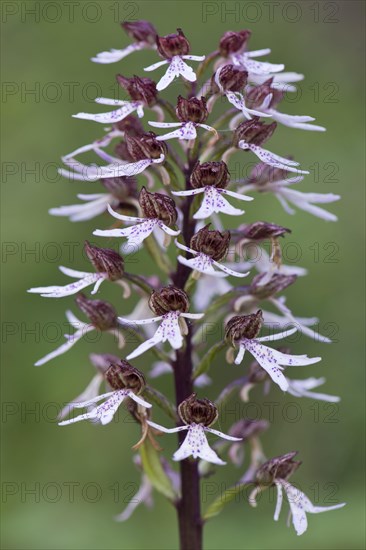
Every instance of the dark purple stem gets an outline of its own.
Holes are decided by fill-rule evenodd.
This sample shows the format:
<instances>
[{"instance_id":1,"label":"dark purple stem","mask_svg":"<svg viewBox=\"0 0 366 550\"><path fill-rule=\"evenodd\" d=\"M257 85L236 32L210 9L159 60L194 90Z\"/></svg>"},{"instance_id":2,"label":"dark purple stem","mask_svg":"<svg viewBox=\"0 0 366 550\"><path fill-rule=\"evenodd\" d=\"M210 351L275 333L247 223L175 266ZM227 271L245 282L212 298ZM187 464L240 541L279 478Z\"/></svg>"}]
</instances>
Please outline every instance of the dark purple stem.
<instances>
[{"instance_id":1,"label":"dark purple stem","mask_svg":"<svg viewBox=\"0 0 366 550\"><path fill-rule=\"evenodd\" d=\"M180 462L181 488L181 498L177 504L177 509L179 528L180 550L202 550L202 538L203 524L200 509L200 480L197 461L186 459ZM190 326L185 341L185 347L176 352L176 358L173 363L175 384L176 402L177 406L193 393L192 374L193 370L192 353L192 332ZM182 206L183 216L183 229L182 234L186 245L189 246L190 240L195 230L195 221L190 218L190 208L193 197L187 197ZM183 290L191 270L178 262L177 271L172 277L174 284ZM186 189L190 189L190 176L196 160L192 160L185 171ZM178 436L180 445L184 439L186 432L179 432Z\"/></svg>"}]
</instances>

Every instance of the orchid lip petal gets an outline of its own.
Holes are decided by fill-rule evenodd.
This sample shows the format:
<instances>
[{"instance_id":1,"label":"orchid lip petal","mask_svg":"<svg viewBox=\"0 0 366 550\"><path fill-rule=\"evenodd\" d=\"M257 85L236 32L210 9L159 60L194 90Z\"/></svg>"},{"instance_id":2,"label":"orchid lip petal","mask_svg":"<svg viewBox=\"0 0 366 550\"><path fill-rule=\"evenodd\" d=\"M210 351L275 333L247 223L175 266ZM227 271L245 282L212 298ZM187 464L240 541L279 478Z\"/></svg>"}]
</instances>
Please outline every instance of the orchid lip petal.
<instances>
[{"instance_id":1,"label":"orchid lip petal","mask_svg":"<svg viewBox=\"0 0 366 550\"><path fill-rule=\"evenodd\" d=\"M35 363L35 366L40 366L48 362L52 359L61 355L68 351L78 340L82 338L85 333L94 330L94 326L88 326L78 330L71 336L67 338L66 342L62 344L62 345L52 352L51 352L44 357L39 360Z\"/></svg>"},{"instance_id":2,"label":"orchid lip petal","mask_svg":"<svg viewBox=\"0 0 366 550\"><path fill-rule=\"evenodd\" d=\"M175 243L178 248L182 250L190 253L193 255L197 255L200 254L196 251L192 249L187 246L186 246L181 243L176 239L175 238Z\"/></svg>"},{"instance_id":3,"label":"orchid lip petal","mask_svg":"<svg viewBox=\"0 0 366 550\"><path fill-rule=\"evenodd\" d=\"M91 58L91 61L101 64L108 64L117 62L128 56L129 54L148 46L143 42L139 43L134 43L129 45L125 48L120 50L118 49L112 49L109 51L104 51L99 53L94 57Z\"/></svg>"},{"instance_id":4,"label":"orchid lip petal","mask_svg":"<svg viewBox=\"0 0 366 550\"><path fill-rule=\"evenodd\" d=\"M188 425L181 426L173 428L166 428L163 426L152 421L148 420L147 419L147 423L152 427L162 432L167 433L175 433L189 429Z\"/></svg>"},{"instance_id":5,"label":"orchid lip petal","mask_svg":"<svg viewBox=\"0 0 366 550\"><path fill-rule=\"evenodd\" d=\"M194 458L199 458L218 465L224 465L226 463L220 459L216 453L209 445L205 433L205 428L199 424L190 424L187 435L180 447L173 455L173 460L178 461L184 460L190 456Z\"/></svg>"},{"instance_id":6,"label":"orchid lip petal","mask_svg":"<svg viewBox=\"0 0 366 550\"><path fill-rule=\"evenodd\" d=\"M223 264L221 264L218 262L213 260L213 265L214 265L227 274L236 277L243 278L249 275L250 272L248 271L244 273L241 273L231 269Z\"/></svg>"}]
</instances>

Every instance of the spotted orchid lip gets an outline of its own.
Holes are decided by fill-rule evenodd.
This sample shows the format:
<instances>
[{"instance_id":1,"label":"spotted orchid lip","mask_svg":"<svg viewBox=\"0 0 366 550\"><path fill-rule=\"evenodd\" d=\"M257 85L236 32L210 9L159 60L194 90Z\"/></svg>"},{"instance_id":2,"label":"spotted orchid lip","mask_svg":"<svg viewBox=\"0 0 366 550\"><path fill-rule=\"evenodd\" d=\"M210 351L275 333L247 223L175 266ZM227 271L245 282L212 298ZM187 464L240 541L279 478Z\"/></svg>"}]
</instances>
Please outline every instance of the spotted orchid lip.
<instances>
[{"instance_id":1,"label":"spotted orchid lip","mask_svg":"<svg viewBox=\"0 0 366 550\"><path fill-rule=\"evenodd\" d=\"M205 433L206 432L212 433L221 438L229 441L236 442L241 441L241 438L234 437L200 424L194 423L170 429L148 420L148 424L152 427L164 433L175 433L183 431L187 431L188 432L183 442L178 450L173 454L173 460L178 461L184 460L190 456L218 465L224 465L226 464L209 445Z\"/></svg>"}]
</instances>

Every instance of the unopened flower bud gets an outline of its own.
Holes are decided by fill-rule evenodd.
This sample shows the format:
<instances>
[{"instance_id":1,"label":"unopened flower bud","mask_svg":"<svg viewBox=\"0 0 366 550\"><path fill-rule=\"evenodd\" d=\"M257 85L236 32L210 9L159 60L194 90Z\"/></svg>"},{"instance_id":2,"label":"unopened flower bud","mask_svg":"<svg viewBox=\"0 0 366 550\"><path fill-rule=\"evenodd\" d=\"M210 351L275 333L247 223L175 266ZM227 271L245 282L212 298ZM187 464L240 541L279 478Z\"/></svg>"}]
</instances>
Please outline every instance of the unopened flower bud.
<instances>
[{"instance_id":1,"label":"unopened flower bud","mask_svg":"<svg viewBox=\"0 0 366 550\"><path fill-rule=\"evenodd\" d=\"M218 261L225 257L228 251L230 242L230 232L228 231L221 232L217 230L209 230L210 223L200 230L191 238L190 245L191 248L196 251L210 256L213 260Z\"/></svg>"},{"instance_id":2,"label":"unopened flower bud","mask_svg":"<svg viewBox=\"0 0 366 550\"><path fill-rule=\"evenodd\" d=\"M287 233L291 233L290 229L271 223L258 221L251 224L245 226L239 227L240 236L253 241L258 241L265 240L271 238L275 238L283 236Z\"/></svg>"},{"instance_id":3,"label":"unopened flower bud","mask_svg":"<svg viewBox=\"0 0 366 550\"><path fill-rule=\"evenodd\" d=\"M177 311L185 313L189 310L189 299L186 293L182 290L172 285L164 287L160 290L153 291L149 300L149 306L153 312L160 316L172 311Z\"/></svg>"},{"instance_id":4,"label":"unopened flower bud","mask_svg":"<svg viewBox=\"0 0 366 550\"><path fill-rule=\"evenodd\" d=\"M142 392L146 385L145 379L143 373L137 369L133 367L130 363L125 360L121 360L117 363L112 363L106 371L105 376L109 384L114 390L129 389L138 394Z\"/></svg>"},{"instance_id":5,"label":"unopened flower bud","mask_svg":"<svg viewBox=\"0 0 366 550\"><path fill-rule=\"evenodd\" d=\"M188 425L193 423L197 424L201 424L208 427L216 421L218 417L218 411L216 405L211 401L205 398L197 400L195 392L193 394L178 405L178 412L179 416L184 423Z\"/></svg>"},{"instance_id":6,"label":"unopened flower bud","mask_svg":"<svg viewBox=\"0 0 366 550\"><path fill-rule=\"evenodd\" d=\"M138 195L137 190L137 181L135 177L129 176L117 176L119 177L104 178L100 181L106 190L115 198L120 202L124 202L130 198L137 198Z\"/></svg>"},{"instance_id":7,"label":"unopened flower bud","mask_svg":"<svg viewBox=\"0 0 366 550\"><path fill-rule=\"evenodd\" d=\"M101 248L92 245L87 241L85 241L84 249L89 259L98 273L107 273L109 280L114 281L120 279L124 273L124 261L121 255L117 252L111 249Z\"/></svg>"},{"instance_id":8,"label":"unopened flower bud","mask_svg":"<svg viewBox=\"0 0 366 550\"><path fill-rule=\"evenodd\" d=\"M283 181L289 179L289 172L279 168L275 168L264 163L259 163L254 166L249 177L249 183L260 186L265 185L269 183L274 183L278 181Z\"/></svg>"},{"instance_id":9,"label":"unopened flower bud","mask_svg":"<svg viewBox=\"0 0 366 550\"><path fill-rule=\"evenodd\" d=\"M265 431L269 428L270 424L267 420L263 419L259 420L246 419L242 419L237 422L233 424L229 431L229 435L240 438L244 441L252 437L258 436L261 432Z\"/></svg>"},{"instance_id":10,"label":"unopened flower bud","mask_svg":"<svg viewBox=\"0 0 366 550\"><path fill-rule=\"evenodd\" d=\"M238 53L244 51L251 35L251 30L243 30L238 32L234 31L226 31L220 40L220 52L222 56L226 57L234 53Z\"/></svg>"},{"instance_id":11,"label":"unopened flower bud","mask_svg":"<svg viewBox=\"0 0 366 550\"><path fill-rule=\"evenodd\" d=\"M100 300L96 300L88 299L84 294L80 293L76 297L75 301L80 310L86 315L94 327L102 331L118 327L118 319L116 311L110 303Z\"/></svg>"},{"instance_id":12,"label":"unopened flower bud","mask_svg":"<svg viewBox=\"0 0 366 550\"><path fill-rule=\"evenodd\" d=\"M121 87L127 91L133 101L141 101L150 107L156 103L157 95L156 83L149 78L141 78L135 75L135 76L131 78L127 78L119 74L115 76Z\"/></svg>"},{"instance_id":13,"label":"unopened flower bud","mask_svg":"<svg viewBox=\"0 0 366 550\"><path fill-rule=\"evenodd\" d=\"M183 32L182 29L177 29L177 34L172 34L161 37L162 36L158 36L156 40L158 52L166 59L170 59L175 56L180 56L189 54L190 45Z\"/></svg>"},{"instance_id":14,"label":"unopened flower bud","mask_svg":"<svg viewBox=\"0 0 366 550\"><path fill-rule=\"evenodd\" d=\"M245 71L231 64L227 64L220 69L218 80L224 91L239 92L243 90L247 83L248 73ZM216 80L216 73L212 77L211 82L212 92L217 94L220 90Z\"/></svg>"},{"instance_id":15,"label":"unopened flower bud","mask_svg":"<svg viewBox=\"0 0 366 550\"><path fill-rule=\"evenodd\" d=\"M216 187L222 189L226 188L230 180L230 174L227 166L224 161L199 163L198 161L193 170L190 179L191 186L194 188L200 188L208 186Z\"/></svg>"},{"instance_id":16,"label":"unopened flower bud","mask_svg":"<svg viewBox=\"0 0 366 550\"><path fill-rule=\"evenodd\" d=\"M225 328L225 337L234 347L236 342L244 338L250 339L254 339L259 334L263 324L263 317L262 312L263 311L259 310L254 314L235 316L228 321Z\"/></svg>"},{"instance_id":17,"label":"unopened flower bud","mask_svg":"<svg viewBox=\"0 0 366 550\"><path fill-rule=\"evenodd\" d=\"M253 87L246 95L246 103L248 107L252 109L256 109L261 106L268 95L271 94L272 96L270 103L268 104L268 108L275 108L280 102L283 98L284 92L276 88L272 88L273 78L269 78L266 82L258 86Z\"/></svg>"},{"instance_id":18,"label":"unopened flower bud","mask_svg":"<svg viewBox=\"0 0 366 550\"><path fill-rule=\"evenodd\" d=\"M186 99L179 95L176 109L176 113L178 118L181 122L186 122L201 123L205 122L209 114L206 105L206 99L203 97L200 99L194 97L189 99Z\"/></svg>"},{"instance_id":19,"label":"unopened flower bud","mask_svg":"<svg viewBox=\"0 0 366 550\"><path fill-rule=\"evenodd\" d=\"M297 451L294 451L271 459L266 462L257 470L256 477L256 481L262 485L272 484L277 479L287 480L298 468L301 464L301 461L294 461L293 458L297 455Z\"/></svg>"},{"instance_id":20,"label":"unopened flower bud","mask_svg":"<svg viewBox=\"0 0 366 550\"><path fill-rule=\"evenodd\" d=\"M270 297L282 291L289 286L294 283L297 279L297 275L286 275L279 273L273 273L269 281L264 284L260 284L263 278L267 277L267 273L262 273L255 276L252 281L250 287L250 294L262 300Z\"/></svg>"},{"instance_id":21,"label":"unopened flower bud","mask_svg":"<svg viewBox=\"0 0 366 550\"><path fill-rule=\"evenodd\" d=\"M162 154L166 155L167 151L166 144L162 141L157 141L155 132L147 132L140 136L131 136L126 134L125 138L128 152L133 160L136 161L146 159L155 159L159 158Z\"/></svg>"},{"instance_id":22,"label":"unopened flower bud","mask_svg":"<svg viewBox=\"0 0 366 550\"><path fill-rule=\"evenodd\" d=\"M154 27L149 21L143 20L136 21L129 21L121 23L122 28L137 42L146 42L150 44L155 44L157 33Z\"/></svg>"},{"instance_id":23,"label":"unopened flower bud","mask_svg":"<svg viewBox=\"0 0 366 550\"><path fill-rule=\"evenodd\" d=\"M145 187L142 187L139 197L139 202L145 217L158 219L168 226L171 226L176 224L178 214L177 213L175 201L166 195L159 193L154 193L147 191Z\"/></svg>"},{"instance_id":24,"label":"unopened flower bud","mask_svg":"<svg viewBox=\"0 0 366 550\"><path fill-rule=\"evenodd\" d=\"M260 121L259 117L253 117L253 118L242 123L237 127L234 133L234 144L238 147L239 142L243 140L249 144L253 144L259 146L266 142L272 135L277 127L277 123L273 122L267 125L261 121Z\"/></svg>"}]
</instances>

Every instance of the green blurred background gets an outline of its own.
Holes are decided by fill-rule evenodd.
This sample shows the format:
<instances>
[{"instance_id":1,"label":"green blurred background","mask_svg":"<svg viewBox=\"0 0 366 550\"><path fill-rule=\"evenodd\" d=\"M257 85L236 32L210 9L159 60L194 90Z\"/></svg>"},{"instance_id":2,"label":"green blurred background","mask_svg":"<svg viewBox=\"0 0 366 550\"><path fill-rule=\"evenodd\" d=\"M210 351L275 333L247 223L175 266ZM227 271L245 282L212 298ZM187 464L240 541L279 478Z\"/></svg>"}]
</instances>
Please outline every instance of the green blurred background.
<instances>
[{"instance_id":1,"label":"green blurred background","mask_svg":"<svg viewBox=\"0 0 366 550\"><path fill-rule=\"evenodd\" d=\"M262 402L276 403L273 427L263 437L265 452L272 457L297 448L304 463L295 478L311 499L316 495L320 504L329 502L328 498L348 502L343 510L309 518L309 531L299 539L285 524L285 511L278 524L272 520L274 504L265 496L256 511L242 501L232 504L206 527L206 549L364 548L364 365L363 358L364 328L362 310L364 272L362 258L364 245L363 102L363 2L75 2L73 10L67 2L1 2L3 26L3 151L2 214L3 234L2 265L4 277L2 336L3 349L2 374L3 421L2 480L4 516L2 548L7 549L88 549L177 548L175 511L158 495L152 512L141 506L130 521L119 525L112 518L124 508L133 483L139 483L139 475L132 464L130 448L138 434L135 424L127 421L102 428L83 423L61 430L54 421L59 407L82 391L94 372L87 362L90 351L118 353L114 340L106 334L92 345L82 340L71 352L37 369L33 362L61 344L65 308L73 307L73 299L49 300L26 294L27 287L66 282L57 269L59 263L81 269L88 264L79 256L82 243L97 225L107 226L104 220L76 224L47 215L49 207L75 203L76 193L99 190L98 185L68 182L55 174L60 156L102 135L96 123L73 120L71 114L81 111L98 112L92 101L96 95L111 96L116 71L131 76L156 59L152 52L136 53L117 65L95 65L88 59L98 51L125 46L129 42L117 23L124 19L150 19L163 35L182 27L191 42L193 54L201 55L215 49L224 30L252 29L251 49L272 47L271 62L285 62L287 70L302 72L307 77L300 85L301 95L294 102L289 95L281 111L312 115L329 130L324 134L302 132L280 127L268 148L280 154L292 153L304 168L312 168L301 189L343 194L342 202L329 206L340 218L339 224L327 223L302 212L290 218L272 197L260 197L247 210L247 221L266 220L292 227L293 233L286 241L301 246L298 264L307 267L310 273L287 292L289 304L299 316L319 315L323 332L327 323L337 324L336 343L328 346L303 338L294 351L323 356L322 364L304 369L299 376L326 375L326 392L343 396L338 411L311 400L295 400L301 410L297 422L284 421L284 402L294 402L295 398L282 398L276 388L264 399L260 392L253 394L265 419L269 410ZM237 373L219 362L214 366L214 386L207 388L207 396L214 399L221 387ZM100 295L113 300L120 314L130 313L134 301L122 302L119 290L106 284ZM127 265L131 272L153 273L153 265L142 254ZM218 472L218 484L230 484L239 474L229 467ZM156 383L161 390L171 391L170 378L164 377ZM167 453L174 449L175 437L163 439ZM224 431L234 419L229 411L221 423ZM330 242L336 245L335 261L329 262ZM148 370L147 354L134 364ZM217 497L221 485L209 487ZM167 90L171 98L178 88Z\"/></svg>"}]
</instances>

